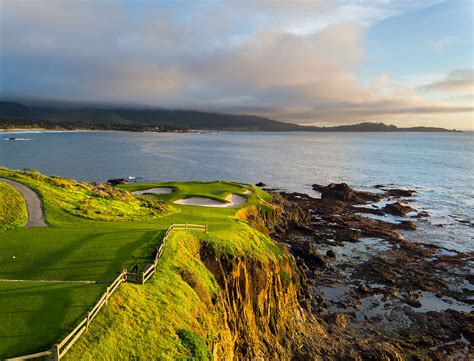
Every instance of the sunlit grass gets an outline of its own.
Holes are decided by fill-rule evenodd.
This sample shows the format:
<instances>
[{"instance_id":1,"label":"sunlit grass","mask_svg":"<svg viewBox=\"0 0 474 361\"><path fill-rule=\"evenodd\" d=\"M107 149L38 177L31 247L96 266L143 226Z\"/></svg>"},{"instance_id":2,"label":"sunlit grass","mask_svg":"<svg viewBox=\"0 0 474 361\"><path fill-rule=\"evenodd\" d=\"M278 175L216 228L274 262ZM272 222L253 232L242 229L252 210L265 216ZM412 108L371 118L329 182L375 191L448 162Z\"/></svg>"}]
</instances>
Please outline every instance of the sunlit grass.
<instances>
[{"instance_id":1,"label":"sunlit grass","mask_svg":"<svg viewBox=\"0 0 474 361\"><path fill-rule=\"evenodd\" d=\"M123 268L131 269L137 263L141 268L152 260L152 249L159 244L165 231L171 223L195 223L208 225L209 233L182 231L173 232L168 242L155 274L145 286L127 284L120 288L67 357L71 359L112 359L149 358L171 359L201 356L207 354L202 345L211 345L213 336L219 333L221 321L212 306L219 289L216 280L200 259L199 251L203 247L217 255L254 258L260 262L285 262L286 253L267 237L247 224L244 213L259 209L262 213L274 211L268 194L254 187L228 182L182 182L126 185L108 190L110 198L93 193L97 187L67 179L46 177L34 172L19 173L0 169L0 174L26 184L39 193L45 204L47 221L54 227L38 229L19 229L0 233L0 279L112 281ZM0 282L0 356L9 357L47 349L78 321L99 297L105 285L55 284L13 284ZM192 196L203 196L223 200L230 192L244 195L248 200L246 204L233 209L177 205L170 205L171 201ZM174 187L174 191L171 195L134 196L127 192L156 186ZM91 209L112 208L97 215L72 209L79 203L90 205ZM141 212L148 212L150 204L158 205L154 213L140 217ZM32 321L38 312L42 314L36 321ZM121 211L125 217L118 216Z\"/></svg>"},{"instance_id":2,"label":"sunlit grass","mask_svg":"<svg viewBox=\"0 0 474 361\"><path fill-rule=\"evenodd\" d=\"M21 194L9 185L0 180L0 232L14 229L22 227L27 223L27 211L25 202Z\"/></svg>"},{"instance_id":3,"label":"sunlit grass","mask_svg":"<svg viewBox=\"0 0 474 361\"><path fill-rule=\"evenodd\" d=\"M134 196L128 192L113 188L102 184L96 185L58 177L47 177L33 170L23 171L12 171L2 168L0 172L0 176L12 179L22 183L32 188L42 197L47 215L50 211L48 219L52 225L61 225L62 219L56 217L55 209L59 209L71 215L93 220L108 221L121 221L150 220L155 219L169 212L172 208L157 200Z\"/></svg>"}]
</instances>

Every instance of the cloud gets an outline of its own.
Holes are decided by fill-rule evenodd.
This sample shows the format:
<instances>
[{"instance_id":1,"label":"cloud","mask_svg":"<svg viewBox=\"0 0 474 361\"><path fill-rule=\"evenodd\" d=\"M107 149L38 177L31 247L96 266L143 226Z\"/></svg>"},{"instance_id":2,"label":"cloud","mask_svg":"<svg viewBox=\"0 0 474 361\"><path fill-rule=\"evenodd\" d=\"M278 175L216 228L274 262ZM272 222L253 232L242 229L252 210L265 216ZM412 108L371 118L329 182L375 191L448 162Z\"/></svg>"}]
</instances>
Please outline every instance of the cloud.
<instances>
[{"instance_id":1,"label":"cloud","mask_svg":"<svg viewBox=\"0 0 474 361\"><path fill-rule=\"evenodd\" d=\"M457 69L449 73L445 78L422 86L421 89L428 91L455 92L468 93L474 93L474 69Z\"/></svg>"},{"instance_id":2,"label":"cloud","mask_svg":"<svg viewBox=\"0 0 474 361\"><path fill-rule=\"evenodd\" d=\"M341 3L329 1L278 1L170 2L66 1L52 0L40 2L1 0L0 28L1 66L0 95L134 104L152 106L255 113L281 120L303 123L345 123L386 117L393 119L400 115L465 113L473 110L448 103L433 104L417 96L414 90L397 83L385 74L368 83L360 80L357 74L365 59L364 46L364 33L367 26L388 17L423 6L427 2L358 1ZM459 74L453 72L444 82L459 83ZM423 89L442 86L431 84Z\"/></svg>"},{"instance_id":3,"label":"cloud","mask_svg":"<svg viewBox=\"0 0 474 361\"><path fill-rule=\"evenodd\" d=\"M461 42L461 40L455 37L449 36L443 36L430 44L431 48L438 52L445 50L445 49L454 44Z\"/></svg>"}]
</instances>

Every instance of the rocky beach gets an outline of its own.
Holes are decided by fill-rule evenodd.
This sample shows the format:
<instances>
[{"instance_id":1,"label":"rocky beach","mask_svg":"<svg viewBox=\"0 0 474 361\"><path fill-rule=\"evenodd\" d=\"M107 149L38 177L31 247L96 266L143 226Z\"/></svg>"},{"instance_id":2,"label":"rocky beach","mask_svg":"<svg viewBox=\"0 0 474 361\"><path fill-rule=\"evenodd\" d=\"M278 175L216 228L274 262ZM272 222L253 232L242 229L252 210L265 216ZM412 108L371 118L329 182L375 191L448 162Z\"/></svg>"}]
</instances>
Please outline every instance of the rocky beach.
<instances>
[{"instance_id":1,"label":"rocky beach","mask_svg":"<svg viewBox=\"0 0 474 361\"><path fill-rule=\"evenodd\" d=\"M366 359L463 360L474 357L474 315L472 306L474 302L473 253L456 251L433 243L417 243L417 226L425 224L430 216L426 211L416 209L416 190L392 188L388 185L376 185L377 192L356 191L345 183L324 186L313 184L313 189L320 194L320 199L301 193L291 193L272 191L276 202L284 212L268 224L272 238L285 245L295 258L301 281L299 299L332 336L324 341L337 359L357 359L361 356Z\"/></svg>"}]
</instances>

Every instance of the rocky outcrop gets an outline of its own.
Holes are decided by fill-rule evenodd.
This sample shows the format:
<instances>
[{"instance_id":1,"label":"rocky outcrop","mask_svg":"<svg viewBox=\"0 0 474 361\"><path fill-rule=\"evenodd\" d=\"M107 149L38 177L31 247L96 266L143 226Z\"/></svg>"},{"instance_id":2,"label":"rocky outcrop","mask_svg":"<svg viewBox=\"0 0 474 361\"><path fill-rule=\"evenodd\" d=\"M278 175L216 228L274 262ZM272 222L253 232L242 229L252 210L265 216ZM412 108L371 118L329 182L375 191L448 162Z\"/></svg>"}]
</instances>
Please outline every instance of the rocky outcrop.
<instances>
[{"instance_id":1,"label":"rocky outcrop","mask_svg":"<svg viewBox=\"0 0 474 361\"><path fill-rule=\"evenodd\" d=\"M404 216L413 211L413 208L407 205L397 202L393 203L390 203L385 206L382 210L386 213L398 216Z\"/></svg>"},{"instance_id":2,"label":"rocky outcrop","mask_svg":"<svg viewBox=\"0 0 474 361\"><path fill-rule=\"evenodd\" d=\"M315 318L300 306L297 299L298 277L290 263L269 261L265 263L255 260L242 257L232 259L216 254L209 248L202 246L200 257L208 269L214 276L221 289L217 307L222 311L222 320L228 330L229 336L225 342L216 343L213 351L215 359L290 359L294 358L305 359L312 359L317 355L315 347L318 340L326 336L324 329L316 322Z\"/></svg>"},{"instance_id":3,"label":"rocky outcrop","mask_svg":"<svg viewBox=\"0 0 474 361\"><path fill-rule=\"evenodd\" d=\"M341 201L353 203L358 203L375 202L382 198L380 195L374 193L359 191L353 189L345 183L332 183L327 186L323 186L316 184L312 185L313 190L320 192L322 199L329 199L337 201Z\"/></svg>"}]
</instances>

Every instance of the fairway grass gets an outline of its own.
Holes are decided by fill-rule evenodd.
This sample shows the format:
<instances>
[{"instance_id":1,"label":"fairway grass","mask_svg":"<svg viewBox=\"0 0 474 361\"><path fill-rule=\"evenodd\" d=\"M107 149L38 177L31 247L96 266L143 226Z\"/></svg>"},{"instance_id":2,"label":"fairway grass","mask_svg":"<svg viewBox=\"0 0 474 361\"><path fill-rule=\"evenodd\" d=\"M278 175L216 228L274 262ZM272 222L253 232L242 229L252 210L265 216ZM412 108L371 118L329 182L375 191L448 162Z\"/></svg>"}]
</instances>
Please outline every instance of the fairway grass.
<instances>
[{"instance_id":1,"label":"fairway grass","mask_svg":"<svg viewBox=\"0 0 474 361\"><path fill-rule=\"evenodd\" d=\"M105 285L93 285L50 283L6 282L0 281L0 348L2 357L11 357L31 352L50 349L52 344L70 331L72 325L82 316L100 295L104 291Z\"/></svg>"},{"instance_id":2,"label":"fairway grass","mask_svg":"<svg viewBox=\"0 0 474 361\"><path fill-rule=\"evenodd\" d=\"M107 189L112 198L103 202L103 195L95 195L86 184L60 178L45 177L34 171L21 173L0 169L0 175L23 183L38 192L43 199L50 228L18 229L0 233L0 279L60 281L95 281L99 284L12 282L0 281L0 357L9 357L41 351L48 349L71 329L100 296L108 282L112 281L123 269L131 269L136 263L141 268L152 260L152 250L159 245L166 230L173 223L208 224L209 234L185 231L174 232L149 286L124 285L105 308L104 316L98 315L97 328L106 327L112 321L114 326L110 329L126 335L126 330L119 331L122 322L127 322L128 312L121 314L121 308L132 302L131 307L136 307L143 323L151 317L166 318L152 333L164 338L156 355L178 355L176 346L180 341L173 330L180 325L185 328L179 333L190 343L202 344L192 334L198 325L184 322L199 299L181 278L179 270L188 267L191 273L197 274L210 298L216 290L216 284L205 267L198 263L192 252L197 250L202 241L217 253L279 259L284 254L278 246L236 216L237 212L257 207L270 208L268 194L256 188L229 182L180 182L124 185L117 189ZM221 209L193 206L169 205L173 200L198 196L221 200L233 192L249 199L244 206L233 209ZM172 187L173 193L147 196L132 196L129 191L158 187ZM86 198L93 209L102 211L90 217L89 213L70 211L75 202L82 202ZM86 338L71 350L82 350L90 340ZM170 293L177 297L175 304L165 299ZM15 196L16 190L7 188L8 194ZM114 320L105 316L114 312ZM162 310L168 312L170 316L161 315ZM183 349L182 355L188 355L187 350ZM154 298L149 299L149 290ZM126 298L126 304L119 303ZM154 299L156 304L148 305ZM98 337L94 332L90 337ZM126 209L129 202L131 210ZM108 211L101 210L110 206ZM119 208L111 207L120 204Z\"/></svg>"}]
</instances>

